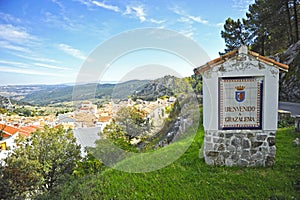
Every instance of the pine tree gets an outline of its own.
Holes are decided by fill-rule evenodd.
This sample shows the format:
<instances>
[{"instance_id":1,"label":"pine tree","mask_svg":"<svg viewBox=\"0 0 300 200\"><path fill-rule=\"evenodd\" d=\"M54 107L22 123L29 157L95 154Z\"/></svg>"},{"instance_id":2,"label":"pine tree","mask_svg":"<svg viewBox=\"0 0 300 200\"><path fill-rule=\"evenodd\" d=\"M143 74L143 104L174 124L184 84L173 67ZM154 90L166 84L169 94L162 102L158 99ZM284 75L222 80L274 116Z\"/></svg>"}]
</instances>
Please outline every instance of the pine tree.
<instances>
[{"instance_id":1,"label":"pine tree","mask_svg":"<svg viewBox=\"0 0 300 200\"><path fill-rule=\"evenodd\" d=\"M221 31L221 35L225 40L226 45L227 49L225 49L225 52L228 52L239 47L239 46L244 45L242 44L249 45L250 44L251 38L248 31L246 29L245 25L245 21L246 20L242 19L242 23L240 19L239 19L236 21L230 18L228 18L225 23L224 27L224 31Z\"/></svg>"}]
</instances>

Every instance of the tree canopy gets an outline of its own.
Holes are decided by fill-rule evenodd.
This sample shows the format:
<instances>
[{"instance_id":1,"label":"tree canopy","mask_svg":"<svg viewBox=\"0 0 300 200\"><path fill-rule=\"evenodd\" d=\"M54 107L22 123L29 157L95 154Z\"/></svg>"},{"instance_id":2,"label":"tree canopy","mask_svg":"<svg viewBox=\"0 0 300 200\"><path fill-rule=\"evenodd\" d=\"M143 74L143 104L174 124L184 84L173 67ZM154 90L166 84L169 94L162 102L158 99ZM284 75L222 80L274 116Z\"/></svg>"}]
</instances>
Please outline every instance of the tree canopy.
<instances>
[{"instance_id":1,"label":"tree canopy","mask_svg":"<svg viewBox=\"0 0 300 200\"><path fill-rule=\"evenodd\" d=\"M256 0L254 4L250 5L247 13L246 14L246 19L239 19L235 20L228 18L225 23L224 29L221 33L222 38L224 38L226 45L225 53L232 50L243 44L250 46L250 48L262 55L269 55L281 52L291 45L299 40L299 18L298 20L300 1L298 0Z\"/></svg>"},{"instance_id":2,"label":"tree canopy","mask_svg":"<svg viewBox=\"0 0 300 200\"><path fill-rule=\"evenodd\" d=\"M80 146L76 144L76 141L71 130L65 131L62 127L54 128L45 127L44 130L37 130L36 132L32 133L30 138L25 138L21 137L16 141L18 146L4 161L5 165L0 168L0 175L1 179L0 186L1 191L0 195L0 199L22 199L35 196L46 192L50 193L72 173L77 161L81 159L80 154Z\"/></svg>"}]
</instances>

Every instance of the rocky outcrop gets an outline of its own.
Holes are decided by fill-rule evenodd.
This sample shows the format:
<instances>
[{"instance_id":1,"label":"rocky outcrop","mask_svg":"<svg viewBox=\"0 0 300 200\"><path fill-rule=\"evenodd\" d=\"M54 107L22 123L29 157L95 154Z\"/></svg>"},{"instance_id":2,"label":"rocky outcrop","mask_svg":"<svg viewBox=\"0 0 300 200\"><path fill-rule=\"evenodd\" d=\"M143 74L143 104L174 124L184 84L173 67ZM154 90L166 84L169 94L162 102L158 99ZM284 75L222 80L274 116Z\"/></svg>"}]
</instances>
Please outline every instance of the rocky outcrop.
<instances>
[{"instance_id":1,"label":"rocky outcrop","mask_svg":"<svg viewBox=\"0 0 300 200\"><path fill-rule=\"evenodd\" d=\"M298 42L290 46L284 53L279 56L280 58L280 62L289 65L289 71L288 73L284 72L281 72L280 77L280 93L279 97L280 101L299 102L300 102L300 41L298 41Z\"/></svg>"},{"instance_id":2,"label":"rocky outcrop","mask_svg":"<svg viewBox=\"0 0 300 200\"><path fill-rule=\"evenodd\" d=\"M182 79L172 76L168 75L161 78L150 81L146 84L140 87L133 96L135 98L151 101L155 100L158 98L165 96L172 96L176 94L185 92L190 90L189 89L190 85Z\"/></svg>"}]
</instances>

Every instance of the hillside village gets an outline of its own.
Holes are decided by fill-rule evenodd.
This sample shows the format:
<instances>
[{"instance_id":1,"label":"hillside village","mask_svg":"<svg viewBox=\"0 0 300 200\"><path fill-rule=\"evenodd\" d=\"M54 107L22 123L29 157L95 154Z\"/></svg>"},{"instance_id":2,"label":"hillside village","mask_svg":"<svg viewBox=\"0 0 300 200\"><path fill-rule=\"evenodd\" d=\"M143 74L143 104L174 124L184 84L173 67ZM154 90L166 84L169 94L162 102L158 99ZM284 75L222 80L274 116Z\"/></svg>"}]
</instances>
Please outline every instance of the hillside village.
<instances>
[{"instance_id":1,"label":"hillside village","mask_svg":"<svg viewBox=\"0 0 300 200\"><path fill-rule=\"evenodd\" d=\"M0 154L0 160L3 160L17 145L14 141L19 137L30 137L30 134L39 129L43 129L44 126L55 127L63 126L64 130L73 129L78 142L82 147L82 152L84 151L84 147L89 146L94 146L95 139L100 139L99 134L116 116L116 113L123 107L134 107L142 112L146 113L147 119L149 119L152 123L154 127L162 127L163 121L168 115L166 111L177 99L173 96L167 98L159 99L155 101L147 101L139 99L135 101L128 99L116 101L111 100L110 102L104 104L99 108L90 101L83 101L75 111L56 115L54 114L44 116L24 117L26 116L14 115L0 114L0 145L1 149ZM9 104L9 109L13 105Z\"/></svg>"}]
</instances>

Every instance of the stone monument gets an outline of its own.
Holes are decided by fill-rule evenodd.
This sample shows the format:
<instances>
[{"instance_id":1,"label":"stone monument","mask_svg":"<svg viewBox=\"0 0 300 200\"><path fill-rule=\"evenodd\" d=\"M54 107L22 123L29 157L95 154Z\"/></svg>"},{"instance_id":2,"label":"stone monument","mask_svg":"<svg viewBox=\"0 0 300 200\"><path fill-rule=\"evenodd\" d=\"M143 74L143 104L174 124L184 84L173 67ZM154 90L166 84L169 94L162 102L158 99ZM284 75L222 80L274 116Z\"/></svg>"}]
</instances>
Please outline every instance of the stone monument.
<instances>
[{"instance_id":1,"label":"stone monument","mask_svg":"<svg viewBox=\"0 0 300 200\"><path fill-rule=\"evenodd\" d=\"M272 166L275 162L276 148L275 143L275 139L277 127L278 95L279 70L288 71L288 66L248 50L247 46L242 46L238 49L230 52L201 66L194 69L195 74L201 74L203 79L203 123L205 132L204 145L204 154L205 162L210 165L243 166Z\"/></svg>"}]
</instances>

